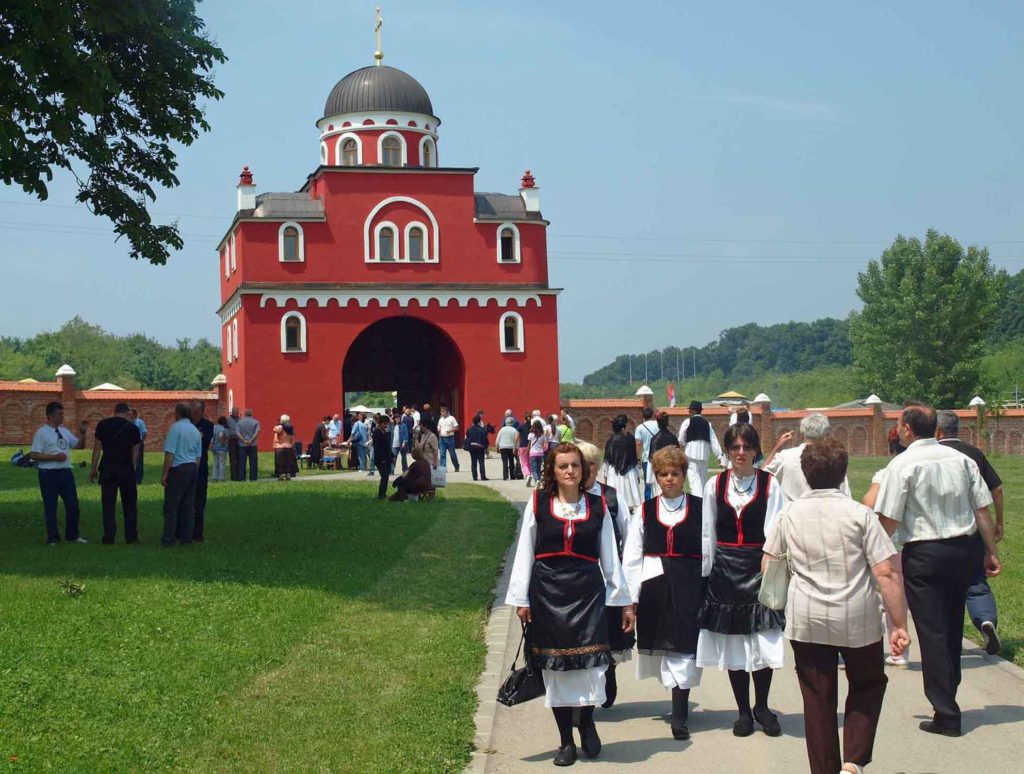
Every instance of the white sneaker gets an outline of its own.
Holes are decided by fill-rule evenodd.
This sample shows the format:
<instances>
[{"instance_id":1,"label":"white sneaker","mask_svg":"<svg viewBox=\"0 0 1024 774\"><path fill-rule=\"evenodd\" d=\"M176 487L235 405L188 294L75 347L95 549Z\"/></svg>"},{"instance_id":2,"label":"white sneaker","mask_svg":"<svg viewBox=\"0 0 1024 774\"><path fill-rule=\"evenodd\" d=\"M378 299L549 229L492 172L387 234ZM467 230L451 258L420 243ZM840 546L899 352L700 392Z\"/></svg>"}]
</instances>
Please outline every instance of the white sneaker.
<instances>
[{"instance_id":1,"label":"white sneaker","mask_svg":"<svg viewBox=\"0 0 1024 774\"><path fill-rule=\"evenodd\" d=\"M68 542L78 544L87 544L88 542L87 540L81 537L78 538L72 541L66 541Z\"/></svg>"},{"instance_id":2,"label":"white sneaker","mask_svg":"<svg viewBox=\"0 0 1024 774\"><path fill-rule=\"evenodd\" d=\"M904 669L908 669L908 662L906 657L895 657L891 655L886 655L885 662L886 665Z\"/></svg>"}]
</instances>

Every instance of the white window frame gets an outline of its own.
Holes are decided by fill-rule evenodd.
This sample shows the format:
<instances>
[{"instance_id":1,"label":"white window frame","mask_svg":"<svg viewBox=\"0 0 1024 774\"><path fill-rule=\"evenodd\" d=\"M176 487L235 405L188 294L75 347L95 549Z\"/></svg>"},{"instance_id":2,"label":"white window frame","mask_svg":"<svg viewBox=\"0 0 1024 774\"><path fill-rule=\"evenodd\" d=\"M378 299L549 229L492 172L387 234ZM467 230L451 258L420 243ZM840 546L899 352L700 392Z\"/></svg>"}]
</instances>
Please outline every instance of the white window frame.
<instances>
[{"instance_id":1,"label":"white window frame","mask_svg":"<svg viewBox=\"0 0 1024 774\"><path fill-rule=\"evenodd\" d=\"M232 330L232 347L235 361L236 363L240 356L238 341L238 320L237 317L232 320L231 326Z\"/></svg>"},{"instance_id":2,"label":"white window frame","mask_svg":"<svg viewBox=\"0 0 1024 774\"><path fill-rule=\"evenodd\" d=\"M377 230L382 223L371 229L371 225L379 212L388 205L399 202L410 204L418 208L429 219L430 225L426 235L430 243L429 255L431 260L422 262L439 263L439 228L437 219L428 207L420 201L411 197L401 196L392 196L381 201L371 210L364 222L363 234L364 238L364 263L377 263L376 257L377 247ZM396 236L402 232L396 230Z\"/></svg>"},{"instance_id":3,"label":"white window frame","mask_svg":"<svg viewBox=\"0 0 1024 774\"><path fill-rule=\"evenodd\" d=\"M429 135L424 135L419 142L419 157L420 165L429 168L434 168L438 167L437 149L437 145L433 138ZM429 144L431 147L432 155L431 162L428 166L423 164L424 147Z\"/></svg>"},{"instance_id":4,"label":"white window frame","mask_svg":"<svg viewBox=\"0 0 1024 774\"><path fill-rule=\"evenodd\" d=\"M228 408L229 414L233 410L234 406L234 402L233 389L228 389Z\"/></svg>"},{"instance_id":5,"label":"white window frame","mask_svg":"<svg viewBox=\"0 0 1024 774\"><path fill-rule=\"evenodd\" d=\"M503 353L510 353L519 354L525 352L525 328L523 318L517 312L509 311L501 315L499 322L499 335L500 351ZM517 342L520 347L511 349L506 347L504 332L505 330L505 321L511 318L517 320Z\"/></svg>"},{"instance_id":6,"label":"white window frame","mask_svg":"<svg viewBox=\"0 0 1024 774\"><path fill-rule=\"evenodd\" d=\"M232 233L229 244L230 260L232 274L237 270L236 247L236 237L235 233Z\"/></svg>"},{"instance_id":7,"label":"white window frame","mask_svg":"<svg viewBox=\"0 0 1024 774\"><path fill-rule=\"evenodd\" d=\"M230 365L232 362L233 358L231 326L230 323L224 326L225 336L225 346L226 362Z\"/></svg>"},{"instance_id":8,"label":"white window frame","mask_svg":"<svg viewBox=\"0 0 1024 774\"><path fill-rule=\"evenodd\" d=\"M305 258L304 253L304 232L300 223L293 221L286 221L280 226L278 238L279 262L284 263L304 263ZM286 229L291 227L297 229L298 233L298 260L286 260L284 250L284 233Z\"/></svg>"},{"instance_id":9,"label":"white window frame","mask_svg":"<svg viewBox=\"0 0 1024 774\"><path fill-rule=\"evenodd\" d=\"M321 142L320 147L320 162L322 166L328 164L329 158L329 152L327 144L325 142Z\"/></svg>"},{"instance_id":10,"label":"white window frame","mask_svg":"<svg viewBox=\"0 0 1024 774\"><path fill-rule=\"evenodd\" d=\"M374 262L385 263L396 263L402 261L401 250L401 244L399 240L400 230L394 222L388 221L382 221L374 227L373 240L373 258ZM393 235L393 256L392 260L382 260L379 255L380 233L384 228L391 228Z\"/></svg>"},{"instance_id":11,"label":"white window frame","mask_svg":"<svg viewBox=\"0 0 1024 774\"><path fill-rule=\"evenodd\" d=\"M229 246L225 245L222 252L223 256L224 269L224 273L225 279L230 279L230 265Z\"/></svg>"},{"instance_id":12,"label":"white window frame","mask_svg":"<svg viewBox=\"0 0 1024 774\"><path fill-rule=\"evenodd\" d=\"M429 235L429 230L425 224L419 221L411 221L405 226L403 243L404 247L404 261L411 263L426 263L430 261ZM422 239L421 260L415 261L411 258L410 242L410 233L413 228L419 228L423 234Z\"/></svg>"},{"instance_id":13,"label":"white window frame","mask_svg":"<svg viewBox=\"0 0 1024 774\"><path fill-rule=\"evenodd\" d=\"M345 140L350 139L354 140L356 144L356 166L363 165L363 150L362 141L358 134L351 132L345 132L339 136L335 144L335 166L348 166L343 164L342 158L342 146Z\"/></svg>"},{"instance_id":14,"label":"white window frame","mask_svg":"<svg viewBox=\"0 0 1024 774\"><path fill-rule=\"evenodd\" d=\"M496 249L496 257L499 264L506 265L521 264L521 244L520 233L517 225L512 222L506 222L499 225L496 231L496 238L497 242ZM501 233L508 228L512 229L514 236L514 247L513 251L514 257L514 261L506 261L502 260L502 256Z\"/></svg>"},{"instance_id":15,"label":"white window frame","mask_svg":"<svg viewBox=\"0 0 1024 774\"><path fill-rule=\"evenodd\" d=\"M405 137L399 131L387 131L378 136L377 147L377 162L379 166L383 166L383 146L384 140L390 137L394 137L398 139L400 145L401 159L401 167L408 167L408 151Z\"/></svg>"},{"instance_id":16,"label":"white window frame","mask_svg":"<svg viewBox=\"0 0 1024 774\"><path fill-rule=\"evenodd\" d=\"M293 311L283 314L280 325L280 338L281 352L284 354L294 354L305 353L307 350L307 330L306 321L303 315L297 311ZM286 345L287 343L286 328L288 320L294 318L298 319L300 324L299 333L299 349L288 349Z\"/></svg>"}]
</instances>

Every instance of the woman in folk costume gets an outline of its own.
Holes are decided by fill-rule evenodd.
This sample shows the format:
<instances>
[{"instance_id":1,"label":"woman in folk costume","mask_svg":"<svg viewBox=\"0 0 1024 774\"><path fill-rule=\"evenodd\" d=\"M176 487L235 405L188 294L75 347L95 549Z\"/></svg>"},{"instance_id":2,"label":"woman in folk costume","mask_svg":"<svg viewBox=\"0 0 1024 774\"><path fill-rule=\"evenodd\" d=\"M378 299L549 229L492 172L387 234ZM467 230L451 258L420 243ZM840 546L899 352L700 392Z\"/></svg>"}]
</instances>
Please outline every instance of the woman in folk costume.
<instances>
[{"instance_id":1,"label":"woman in folk costume","mask_svg":"<svg viewBox=\"0 0 1024 774\"><path fill-rule=\"evenodd\" d=\"M637 677L658 679L672 695L671 731L675 739L688 740L688 702L690 690L699 685L702 671L696 661L699 631L698 614L704 600L705 581L702 575L702 499L684 492L688 462L682 450L676 446L662 449L652 454L650 467L654 470L662 494L648 500L634 512L630 522L623 558L623 569L636 614L638 656Z\"/></svg>"},{"instance_id":2,"label":"woman in folk costume","mask_svg":"<svg viewBox=\"0 0 1024 774\"><path fill-rule=\"evenodd\" d=\"M629 511L619 507L616 491L607 484L596 482L601 460L600 452L595 445L581 440L577 445L589 467L589 474L585 486L586 490L592 494L603 496L615 531L616 545L621 560L627 530ZM617 695L617 683L616 668L618 664L630 660L636 637L632 631L624 631L622 625L622 608L606 606L606 619L608 626L608 640L613 659L605 674L605 685L606 699L601 706L607 709L614 705Z\"/></svg>"},{"instance_id":3,"label":"woman in folk costume","mask_svg":"<svg viewBox=\"0 0 1024 774\"><path fill-rule=\"evenodd\" d=\"M616 490L620 505L631 510L644 501L640 484L640 467L634 435L626 430L629 420L625 415L618 415L612 422L613 435L607 441L604 452L603 477L606 483Z\"/></svg>"},{"instance_id":4,"label":"woman in folk costume","mask_svg":"<svg viewBox=\"0 0 1024 774\"><path fill-rule=\"evenodd\" d=\"M543 670L546 706L552 709L561 741L554 763L561 766L573 765L577 756L573 727L573 708L579 708L580 739L584 754L592 759L600 753L601 743L594 722L594 707L606 701L605 671L612 662L606 619L606 606L623 608L623 630L632 629L632 612L616 546L614 527L603 498L584 489L590 471L577 446L561 443L545 461L542 487L533 494L524 511L506 602L517 607L517 614L528 626L529 657L534 667Z\"/></svg>"},{"instance_id":5,"label":"woman in folk costume","mask_svg":"<svg viewBox=\"0 0 1024 774\"><path fill-rule=\"evenodd\" d=\"M783 630L785 623L784 613L767 609L758 602L761 574L762 547L784 502L779 484L769 473L754 468L753 462L760 449L759 435L750 424L740 423L727 428L723 444L733 466L706 482L702 507L702 574L708 578L707 595L699 616L700 632L697 650L697 666L727 670L739 713L732 732L737 736L750 736L755 720L770 737L782 734L779 721L767 706L773 669L782 669L784 652ZM754 681L755 703L751 712L749 687L751 673Z\"/></svg>"},{"instance_id":6,"label":"woman in folk costume","mask_svg":"<svg viewBox=\"0 0 1024 774\"><path fill-rule=\"evenodd\" d=\"M680 447L679 442L669 425L669 415L665 412L660 412L656 417L658 432L652 437L649 452L649 458L653 458L654 454L661 449L671 446ZM662 493L652 464L647 465L645 485L649 488L651 498L657 497Z\"/></svg>"}]
</instances>

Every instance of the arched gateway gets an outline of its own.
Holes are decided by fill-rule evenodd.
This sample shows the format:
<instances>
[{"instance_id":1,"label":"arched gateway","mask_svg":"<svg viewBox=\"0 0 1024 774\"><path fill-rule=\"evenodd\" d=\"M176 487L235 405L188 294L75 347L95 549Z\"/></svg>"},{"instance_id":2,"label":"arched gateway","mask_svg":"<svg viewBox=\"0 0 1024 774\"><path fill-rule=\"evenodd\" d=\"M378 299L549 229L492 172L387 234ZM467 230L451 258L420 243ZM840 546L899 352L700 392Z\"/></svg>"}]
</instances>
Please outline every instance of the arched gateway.
<instances>
[{"instance_id":1,"label":"arched gateway","mask_svg":"<svg viewBox=\"0 0 1024 774\"><path fill-rule=\"evenodd\" d=\"M343 77L329 94L310 158L321 161L297 193L258 193L247 166L238 183L237 212L218 248L224 373L235 406L252 409L268 429L282 412L291 415L300 440L308 441L320 416L342 411L345 391L398 391L398 404L448 403L463 428L478 409L497 421L505 409L555 411L558 407L557 291L548 285L546 230L534 177L527 171L516 194L476 193L473 167L444 166L437 118L425 89L409 75L392 67L370 66Z\"/></svg>"}]
</instances>

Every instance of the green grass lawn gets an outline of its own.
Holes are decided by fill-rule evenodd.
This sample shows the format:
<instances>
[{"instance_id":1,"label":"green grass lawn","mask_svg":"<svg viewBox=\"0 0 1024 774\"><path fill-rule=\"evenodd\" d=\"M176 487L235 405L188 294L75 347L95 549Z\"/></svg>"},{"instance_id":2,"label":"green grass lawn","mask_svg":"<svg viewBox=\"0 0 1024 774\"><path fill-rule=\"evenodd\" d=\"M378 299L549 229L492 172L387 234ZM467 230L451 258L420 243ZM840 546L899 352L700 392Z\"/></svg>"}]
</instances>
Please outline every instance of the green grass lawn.
<instances>
[{"instance_id":1,"label":"green grass lawn","mask_svg":"<svg viewBox=\"0 0 1024 774\"><path fill-rule=\"evenodd\" d=\"M159 454L147 455L146 483L140 488L140 546L102 546L98 487L87 482L87 469L76 468L82 511L82 533L91 544L46 546L35 471L0 466L0 766L57 771L135 771L165 769L236 771L452 771L464 768L472 748L475 684L484 659L483 622L501 558L512 538L516 514L498 495L479 487L452 486L433 503L377 503L376 483L329 481L210 484L205 544L171 549L159 548L161 489L157 483ZM75 599L61 588L62 580L84 585L84 593Z\"/></svg>"}]
</instances>

